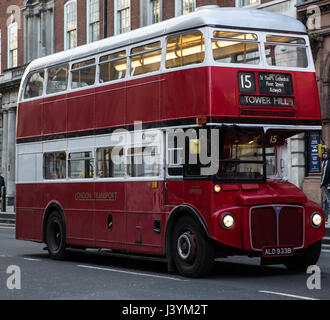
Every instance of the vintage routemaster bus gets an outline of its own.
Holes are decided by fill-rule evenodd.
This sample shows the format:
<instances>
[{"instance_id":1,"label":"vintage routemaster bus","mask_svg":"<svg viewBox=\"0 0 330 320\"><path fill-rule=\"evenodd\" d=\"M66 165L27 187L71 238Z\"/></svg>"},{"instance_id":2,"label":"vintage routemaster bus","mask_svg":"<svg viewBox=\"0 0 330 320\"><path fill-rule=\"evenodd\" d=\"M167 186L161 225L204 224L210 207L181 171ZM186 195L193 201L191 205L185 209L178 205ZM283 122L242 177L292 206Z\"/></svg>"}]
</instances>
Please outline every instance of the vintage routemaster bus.
<instances>
[{"instance_id":1,"label":"vintage routemaster bus","mask_svg":"<svg viewBox=\"0 0 330 320\"><path fill-rule=\"evenodd\" d=\"M104 248L127 253L151 254L167 258L169 271L179 271L182 275L196 277L209 273L215 258L236 255L260 257L263 264L282 263L290 269L304 269L318 260L324 231L324 213L317 204L309 200L301 190L281 177L278 153L289 137L304 132L321 130L321 116L313 61L306 29L300 22L290 17L263 11L207 6L186 15L33 61L27 68L21 83L17 118L16 173L16 238L46 243L51 258L62 259L68 248Z\"/></svg>"}]
</instances>

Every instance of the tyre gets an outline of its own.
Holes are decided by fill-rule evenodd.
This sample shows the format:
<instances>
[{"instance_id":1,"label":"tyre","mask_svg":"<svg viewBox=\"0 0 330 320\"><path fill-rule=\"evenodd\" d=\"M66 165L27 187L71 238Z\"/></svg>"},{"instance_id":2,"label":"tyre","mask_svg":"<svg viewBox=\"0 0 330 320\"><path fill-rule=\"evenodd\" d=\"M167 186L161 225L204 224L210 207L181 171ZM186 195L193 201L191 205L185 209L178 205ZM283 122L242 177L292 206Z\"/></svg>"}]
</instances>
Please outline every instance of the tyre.
<instances>
[{"instance_id":1,"label":"tyre","mask_svg":"<svg viewBox=\"0 0 330 320\"><path fill-rule=\"evenodd\" d=\"M171 245L172 256L177 269L182 275L190 277L200 277L209 273L213 267L214 259L214 250L212 245L199 224L192 218L187 216L178 220L173 230Z\"/></svg>"},{"instance_id":2,"label":"tyre","mask_svg":"<svg viewBox=\"0 0 330 320\"><path fill-rule=\"evenodd\" d=\"M60 214L58 211L53 211L48 218L46 226L46 242L48 251L51 258L58 260L63 259L65 255L66 243L66 235L64 223Z\"/></svg>"},{"instance_id":3,"label":"tyre","mask_svg":"<svg viewBox=\"0 0 330 320\"><path fill-rule=\"evenodd\" d=\"M319 241L312 244L299 255L288 258L287 257L287 261L283 264L290 270L299 271L301 271L305 272L308 267L308 266L316 264L319 258L321 251L321 241Z\"/></svg>"}]
</instances>

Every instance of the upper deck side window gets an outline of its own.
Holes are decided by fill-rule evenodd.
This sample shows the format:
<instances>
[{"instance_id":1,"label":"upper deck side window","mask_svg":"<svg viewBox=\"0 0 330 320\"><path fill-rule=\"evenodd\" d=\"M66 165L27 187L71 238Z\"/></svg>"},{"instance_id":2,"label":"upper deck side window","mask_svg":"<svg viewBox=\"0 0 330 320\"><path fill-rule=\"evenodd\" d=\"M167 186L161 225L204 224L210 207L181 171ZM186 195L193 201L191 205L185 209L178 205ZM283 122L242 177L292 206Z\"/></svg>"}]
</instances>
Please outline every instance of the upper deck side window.
<instances>
[{"instance_id":1,"label":"upper deck side window","mask_svg":"<svg viewBox=\"0 0 330 320\"><path fill-rule=\"evenodd\" d=\"M249 33L226 31L214 31L213 35L212 44L213 57L216 62L225 63L232 63L247 64L256 65L260 63L260 55L258 39L257 35L253 33Z\"/></svg>"},{"instance_id":2,"label":"upper deck side window","mask_svg":"<svg viewBox=\"0 0 330 320\"><path fill-rule=\"evenodd\" d=\"M305 39L298 37L293 36L271 35L267 34L266 37L265 49L266 57L267 64L271 66L291 67L304 68L308 68L307 48L306 44Z\"/></svg>"},{"instance_id":3,"label":"upper deck side window","mask_svg":"<svg viewBox=\"0 0 330 320\"><path fill-rule=\"evenodd\" d=\"M205 46L203 33L199 31L193 31L195 32L168 37L167 41L166 56L166 67L167 69L185 66L186 65L201 63L204 61L205 55Z\"/></svg>"},{"instance_id":4,"label":"upper deck side window","mask_svg":"<svg viewBox=\"0 0 330 320\"><path fill-rule=\"evenodd\" d=\"M39 71L31 74L27 80L24 92L24 99L28 99L36 97L42 96L43 92L44 80L44 71Z\"/></svg>"},{"instance_id":5,"label":"upper deck side window","mask_svg":"<svg viewBox=\"0 0 330 320\"><path fill-rule=\"evenodd\" d=\"M48 71L47 85L46 94L51 94L64 91L67 90L68 82L69 65L67 64L63 64L58 66L49 68Z\"/></svg>"},{"instance_id":6,"label":"upper deck side window","mask_svg":"<svg viewBox=\"0 0 330 320\"><path fill-rule=\"evenodd\" d=\"M90 60L79 62L73 64L71 70L72 75L71 88L74 89L89 86L94 85L95 81L95 77L96 69L95 59L90 59Z\"/></svg>"},{"instance_id":7,"label":"upper deck side window","mask_svg":"<svg viewBox=\"0 0 330 320\"><path fill-rule=\"evenodd\" d=\"M161 60L161 41L155 42L136 47L131 49L130 66L130 75L133 76L139 75L156 71L160 70Z\"/></svg>"},{"instance_id":8,"label":"upper deck side window","mask_svg":"<svg viewBox=\"0 0 330 320\"><path fill-rule=\"evenodd\" d=\"M109 54L100 57L100 72L99 79L100 83L103 83L111 81L118 80L125 78L126 74L127 67L127 63L126 50L118 52Z\"/></svg>"}]
</instances>

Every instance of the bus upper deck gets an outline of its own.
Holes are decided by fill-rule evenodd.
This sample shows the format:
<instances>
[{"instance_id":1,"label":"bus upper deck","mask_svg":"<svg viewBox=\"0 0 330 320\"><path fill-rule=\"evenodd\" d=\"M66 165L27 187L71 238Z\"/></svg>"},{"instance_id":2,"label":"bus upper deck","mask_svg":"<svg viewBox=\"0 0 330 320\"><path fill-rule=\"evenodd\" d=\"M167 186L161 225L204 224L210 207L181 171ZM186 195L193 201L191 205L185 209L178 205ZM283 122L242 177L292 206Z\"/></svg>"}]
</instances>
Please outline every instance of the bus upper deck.
<instances>
[{"instance_id":1,"label":"bus upper deck","mask_svg":"<svg viewBox=\"0 0 330 320\"><path fill-rule=\"evenodd\" d=\"M48 140L57 135L92 130L103 132L105 128L132 125L137 119L150 127L170 124L195 122L196 117L206 117L208 122L226 123L267 124L289 125L316 130L320 129L320 111L312 56L305 27L295 19L276 14L254 10L207 7L189 15L175 18L147 27L36 60L28 66L23 77L19 98L17 141L48 135Z\"/></svg>"}]
</instances>

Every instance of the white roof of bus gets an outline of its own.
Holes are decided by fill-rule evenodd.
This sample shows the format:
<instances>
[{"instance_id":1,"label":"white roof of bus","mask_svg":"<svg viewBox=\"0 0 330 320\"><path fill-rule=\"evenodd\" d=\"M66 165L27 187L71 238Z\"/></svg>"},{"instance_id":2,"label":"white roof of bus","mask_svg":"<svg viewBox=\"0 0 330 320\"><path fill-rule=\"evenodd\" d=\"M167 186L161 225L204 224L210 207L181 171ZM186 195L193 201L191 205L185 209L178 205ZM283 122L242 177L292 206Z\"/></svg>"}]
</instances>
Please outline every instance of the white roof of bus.
<instances>
[{"instance_id":1,"label":"white roof of bus","mask_svg":"<svg viewBox=\"0 0 330 320\"><path fill-rule=\"evenodd\" d=\"M306 33L306 28L301 22L291 17L267 11L237 8L221 8L217 6L205 6L199 8L194 12L189 14L173 18L159 23L134 30L130 32L111 37L72 49L61 52L34 60L27 68L25 75L31 71L57 64L78 59L101 52L129 45L138 42L157 37L182 30L192 29L208 25L236 29L236 28L274 31L285 32L287 31L295 33Z\"/></svg>"}]
</instances>

